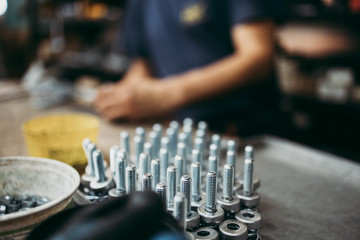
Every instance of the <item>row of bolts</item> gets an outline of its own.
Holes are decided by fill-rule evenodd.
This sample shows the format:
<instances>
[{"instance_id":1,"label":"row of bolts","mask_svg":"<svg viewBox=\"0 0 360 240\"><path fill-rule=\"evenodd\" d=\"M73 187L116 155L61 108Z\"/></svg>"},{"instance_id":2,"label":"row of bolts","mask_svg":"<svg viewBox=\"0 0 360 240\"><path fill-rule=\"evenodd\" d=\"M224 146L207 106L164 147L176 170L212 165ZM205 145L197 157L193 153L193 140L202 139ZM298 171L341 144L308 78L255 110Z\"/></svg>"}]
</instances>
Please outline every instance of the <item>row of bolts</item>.
<instances>
[{"instance_id":1,"label":"row of bolts","mask_svg":"<svg viewBox=\"0 0 360 240\"><path fill-rule=\"evenodd\" d=\"M83 147L88 160L88 165L82 177L82 184L96 193L107 194L111 197L119 197L137 190L142 191L154 190L162 199L167 211L173 215L183 229L191 231L186 233L187 239L218 239L218 232L213 229L218 229L222 239L260 239L258 232L260 227L261 215L255 210L261 196L254 190L260 186L260 180L253 178L254 152L252 146L245 146L245 152L244 171L242 179L236 175L236 155L237 149L235 140L227 140L226 162L222 169L223 181L218 185L223 189L222 193L217 193L217 179L221 172L219 165L221 157L221 137L217 134L212 135L208 153L205 148L207 141L207 123L202 121L198 122L194 141L192 140L193 130L193 120L187 117L183 122L182 132L180 133L180 123L172 121L166 131L166 137L163 137L163 127L159 124L154 124L152 130L149 134L149 142L146 142L146 130L141 127L135 128L136 136L133 137L135 154L131 157L130 146L130 136L128 132L124 131L120 133L120 141L122 148L117 145L111 146L109 155L110 161L110 171L108 171L101 151L87 138L83 140ZM205 190L201 184L201 169L207 170ZM187 161L191 166L191 176L187 175ZM208 166L205 165L204 159L208 157ZM115 188L111 187L115 181ZM173 158L172 164L168 161Z\"/></svg>"}]
</instances>

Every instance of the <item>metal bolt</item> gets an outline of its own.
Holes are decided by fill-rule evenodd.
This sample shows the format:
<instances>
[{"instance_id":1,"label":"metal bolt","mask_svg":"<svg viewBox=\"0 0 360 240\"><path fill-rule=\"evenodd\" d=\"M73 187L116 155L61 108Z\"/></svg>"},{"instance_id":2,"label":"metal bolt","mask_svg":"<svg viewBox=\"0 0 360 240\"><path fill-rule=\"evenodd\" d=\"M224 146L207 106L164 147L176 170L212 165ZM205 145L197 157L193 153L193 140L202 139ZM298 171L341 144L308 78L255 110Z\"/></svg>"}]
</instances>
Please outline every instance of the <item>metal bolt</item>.
<instances>
[{"instance_id":1,"label":"metal bolt","mask_svg":"<svg viewBox=\"0 0 360 240\"><path fill-rule=\"evenodd\" d=\"M169 153L167 149L163 148L161 149L160 150L160 181L165 183L166 181L166 172L169 165Z\"/></svg>"},{"instance_id":2,"label":"metal bolt","mask_svg":"<svg viewBox=\"0 0 360 240\"><path fill-rule=\"evenodd\" d=\"M89 154L88 165L90 165L90 169L89 174L91 177L95 177L95 167L93 155L94 151L97 149L95 144L91 143L90 142L87 146L88 152Z\"/></svg>"},{"instance_id":3,"label":"metal bolt","mask_svg":"<svg viewBox=\"0 0 360 240\"><path fill-rule=\"evenodd\" d=\"M191 126L192 128L193 124L193 120L190 118L186 118L184 119L183 120L183 125L187 126Z\"/></svg>"},{"instance_id":4,"label":"metal bolt","mask_svg":"<svg viewBox=\"0 0 360 240\"><path fill-rule=\"evenodd\" d=\"M126 169L126 193L129 194L136 191L136 167L134 166L128 166Z\"/></svg>"},{"instance_id":5,"label":"metal bolt","mask_svg":"<svg viewBox=\"0 0 360 240\"><path fill-rule=\"evenodd\" d=\"M178 130L179 126L177 124L177 128L171 127L171 122L170 124L170 128L167 129L166 132L168 139L169 137L170 145L170 154L173 158L176 154L176 150L178 134ZM174 123L178 124L177 122Z\"/></svg>"},{"instance_id":6,"label":"metal bolt","mask_svg":"<svg viewBox=\"0 0 360 240\"><path fill-rule=\"evenodd\" d=\"M158 157L160 146L160 136L155 131L151 131L149 134L150 144L151 142L152 148L152 154L153 158L158 158L159 156Z\"/></svg>"},{"instance_id":7,"label":"metal bolt","mask_svg":"<svg viewBox=\"0 0 360 240\"><path fill-rule=\"evenodd\" d=\"M139 178L138 185L138 189L141 189L141 182L142 176L146 173L150 173L149 168L149 155L146 153L141 153L140 156L139 165L138 180Z\"/></svg>"},{"instance_id":8,"label":"metal bolt","mask_svg":"<svg viewBox=\"0 0 360 240\"><path fill-rule=\"evenodd\" d=\"M152 160L154 156L153 153L153 146L150 142L146 142L144 145L144 153L147 153L150 159L151 160Z\"/></svg>"},{"instance_id":9,"label":"metal bolt","mask_svg":"<svg viewBox=\"0 0 360 240\"><path fill-rule=\"evenodd\" d=\"M183 128L183 132L185 133L186 137L186 148L188 152L186 153L189 154L190 154L190 149L192 149L192 126L188 125L184 125Z\"/></svg>"},{"instance_id":10,"label":"metal bolt","mask_svg":"<svg viewBox=\"0 0 360 240\"><path fill-rule=\"evenodd\" d=\"M129 161L127 153L125 150L126 149L120 149L117 154L117 158L121 157L122 158L125 160L125 167L127 167L129 163Z\"/></svg>"},{"instance_id":11,"label":"metal bolt","mask_svg":"<svg viewBox=\"0 0 360 240\"><path fill-rule=\"evenodd\" d=\"M163 134L163 128L161 124L157 123L155 123L152 128L154 132L155 131L161 139L162 136Z\"/></svg>"},{"instance_id":12,"label":"metal bolt","mask_svg":"<svg viewBox=\"0 0 360 240\"><path fill-rule=\"evenodd\" d=\"M174 197L176 193L176 178L177 172L176 174L177 169L173 166L169 166L167 169L167 185L168 189L167 194L167 208L169 209L173 208L173 203Z\"/></svg>"},{"instance_id":13,"label":"metal bolt","mask_svg":"<svg viewBox=\"0 0 360 240\"><path fill-rule=\"evenodd\" d=\"M143 153L144 143L142 140L143 139L139 136L135 136L133 140L134 140L135 152L135 165L138 169L139 167L140 154Z\"/></svg>"},{"instance_id":14,"label":"metal bolt","mask_svg":"<svg viewBox=\"0 0 360 240\"><path fill-rule=\"evenodd\" d=\"M216 212L216 204L217 180L217 176L216 172L211 172L211 171L207 173L206 192L206 205L205 210L210 213L212 213Z\"/></svg>"},{"instance_id":15,"label":"metal bolt","mask_svg":"<svg viewBox=\"0 0 360 240\"><path fill-rule=\"evenodd\" d=\"M179 128L180 126L178 122L176 121L171 121L169 124L170 128L174 129L176 132L176 134L178 134Z\"/></svg>"},{"instance_id":16,"label":"metal bolt","mask_svg":"<svg viewBox=\"0 0 360 240\"><path fill-rule=\"evenodd\" d=\"M121 192L125 192L125 167L126 169L125 163L126 163L124 158L118 158L116 161L116 189L120 191Z\"/></svg>"},{"instance_id":17,"label":"metal bolt","mask_svg":"<svg viewBox=\"0 0 360 240\"><path fill-rule=\"evenodd\" d=\"M187 207L186 198L184 194L178 193L174 198L174 208L173 215L176 220L177 220L179 225L181 229L185 231L186 229L186 209Z\"/></svg>"},{"instance_id":18,"label":"metal bolt","mask_svg":"<svg viewBox=\"0 0 360 240\"><path fill-rule=\"evenodd\" d=\"M245 154L244 158L247 159L254 159L254 151L252 146L250 145L249 145L245 147L245 151L244 156Z\"/></svg>"},{"instance_id":19,"label":"metal bolt","mask_svg":"<svg viewBox=\"0 0 360 240\"><path fill-rule=\"evenodd\" d=\"M228 150L226 154L226 164L231 165L233 166L234 170L233 179L235 185L235 177L237 172L236 169L236 156L234 151L230 150Z\"/></svg>"},{"instance_id":20,"label":"metal bolt","mask_svg":"<svg viewBox=\"0 0 360 240\"><path fill-rule=\"evenodd\" d=\"M209 156L216 156L217 158L217 169L219 169L219 163L221 159L220 156L220 148L215 144L211 144L210 147L209 152ZM209 158L210 160L210 157Z\"/></svg>"},{"instance_id":21,"label":"metal bolt","mask_svg":"<svg viewBox=\"0 0 360 240\"><path fill-rule=\"evenodd\" d=\"M170 141L168 137L162 137L161 140L161 148L169 149L170 147Z\"/></svg>"},{"instance_id":22,"label":"metal bolt","mask_svg":"<svg viewBox=\"0 0 360 240\"><path fill-rule=\"evenodd\" d=\"M184 156L176 155L174 159L174 164L177 170L176 183L176 191L179 192L180 190L180 180L181 178L184 174L183 168L185 159L182 157Z\"/></svg>"},{"instance_id":23,"label":"metal bolt","mask_svg":"<svg viewBox=\"0 0 360 240\"><path fill-rule=\"evenodd\" d=\"M217 134L213 134L211 140L211 144L215 144L216 145L220 148L221 144L221 139L220 135Z\"/></svg>"},{"instance_id":24,"label":"metal bolt","mask_svg":"<svg viewBox=\"0 0 360 240\"><path fill-rule=\"evenodd\" d=\"M197 125L197 128L202 130L206 132L208 128L208 124L204 121L199 121Z\"/></svg>"},{"instance_id":25,"label":"metal bolt","mask_svg":"<svg viewBox=\"0 0 360 240\"><path fill-rule=\"evenodd\" d=\"M227 143L227 151L232 151L236 152L237 151L236 142L235 140L228 140Z\"/></svg>"},{"instance_id":26,"label":"metal bolt","mask_svg":"<svg viewBox=\"0 0 360 240\"><path fill-rule=\"evenodd\" d=\"M115 176L116 170L116 160L118 152L120 149L118 145L115 145L111 146L109 155L110 165L110 170L113 176Z\"/></svg>"},{"instance_id":27,"label":"metal bolt","mask_svg":"<svg viewBox=\"0 0 360 240\"><path fill-rule=\"evenodd\" d=\"M142 180L142 191L151 191L152 189L152 175L149 173L145 173L144 175L143 173Z\"/></svg>"},{"instance_id":28,"label":"metal bolt","mask_svg":"<svg viewBox=\"0 0 360 240\"><path fill-rule=\"evenodd\" d=\"M205 203L205 197L203 196L202 195L200 191L201 181L201 167L200 163L192 163L191 166L191 179L192 177L191 196L192 200L191 205L192 208L195 212L197 210L199 206Z\"/></svg>"},{"instance_id":29,"label":"metal bolt","mask_svg":"<svg viewBox=\"0 0 360 240\"><path fill-rule=\"evenodd\" d=\"M121 145L123 149L125 149L127 155L130 156L131 156L130 147L130 136L128 132L126 131L122 131L120 134L120 145Z\"/></svg>"},{"instance_id":30,"label":"metal bolt","mask_svg":"<svg viewBox=\"0 0 360 240\"><path fill-rule=\"evenodd\" d=\"M250 196L252 194L253 190L253 166L254 160L250 158L246 159L245 158L244 171L244 179L243 188L243 192L246 196Z\"/></svg>"},{"instance_id":31,"label":"metal bolt","mask_svg":"<svg viewBox=\"0 0 360 240\"><path fill-rule=\"evenodd\" d=\"M196 138L194 142L194 149L197 149L200 153L200 163L203 168L204 166L204 158L205 154L204 151L205 153L204 141L200 138Z\"/></svg>"},{"instance_id":32,"label":"metal bolt","mask_svg":"<svg viewBox=\"0 0 360 240\"><path fill-rule=\"evenodd\" d=\"M166 188L166 184L162 182L161 182L157 184L155 188L155 192L161 199L163 203L165 208L166 208L166 203L167 205L166 199L167 195Z\"/></svg>"},{"instance_id":33,"label":"metal bolt","mask_svg":"<svg viewBox=\"0 0 360 240\"><path fill-rule=\"evenodd\" d=\"M97 182L102 183L100 182L105 182L107 179L105 173L105 171L103 161L103 156L100 150L99 151L98 149L93 152L94 165L95 169L95 178Z\"/></svg>"},{"instance_id":34,"label":"metal bolt","mask_svg":"<svg viewBox=\"0 0 360 240\"><path fill-rule=\"evenodd\" d=\"M179 155L183 157L184 159L183 163L183 167L182 168L185 173L187 169L185 168L187 167L186 163L187 155L187 151L186 144L182 142L179 142L177 146L177 155ZM174 160L174 165L175 163L175 158Z\"/></svg>"},{"instance_id":35,"label":"metal bolt","mask_svg":"<svg viewBox=\"0 0 360 240\"><path fill-rule=\"evenodd\" d=\"M146 132L144 128L142 127L137 127L135 130L136 135L140 137L142 142L144 143L146 140Z\"/></svg>"},{"instance_id":36,"label":"metal bolt","mask_svg":"<svg viewBox=\"0 0 360 240\"><path fill-rule=\"evenodd\" d=\"M240 210L240 201L238 198L234 198L233 195L233 181L234 169L232 165L226 164L225 163L223 170L223 190L222 194L218 194L217 203L217 204L225 210L227 216L229 216L234 213Z\"/></svg>"},{"instance_id":37,"label":"metal bolt","mask_svg":"<svg viewBox=\"0 0 360 240\"><path fill-rule=\"evenodd\" d=\"M209 155L208 166L208 170L210 171L214 171L212 172L218 173L218 167L219 163L217 162L219 162L217 156L213 155L211 155L210 157Z\"/></svg>"},{"instance_id":38,"label":"metal bolt","mask_svg":"<svg viewBox=\"0 0 360 240\"><path fill-rule=\"evenodd\" d=\"M195 134L196 138L201 138L199 139L205 140L206 138L206 132L205 131L201 129L197 129Z\"/></svg>"},{"instance_id":39,"label":"metal bolt","mask_svg":"<svg viewBox=\"0 0 360 240\"><path fill-rule=\"evenodd\" d=\"M201 161L200 151L196 149L193 149L192 152L192 162L198 163L202 162Z\"/></svg>"},{"instance_id":40,"label":"metal bolt","mask_svg":"<svg viewBox=\"0 0 360 240\"><path fill-rule=\"evenodd\" d=\"M151 174L153 177L153 183L152 187L154 190L156 186L160 181L160 160L158 159L153 159L151 162Z\"/></svg>"},{"instance_id":41,"label":"metal bolt","mask_svg":"<svg viewBox=\"0 0 360 240\"><path fill-rule=\"evenodd\" d=\"M191 193L191 180L190 176L186 175L184 175L181 177L180 184L180 192L185 195L187 204L186 212L186 216L192 215L191 214L191 197L190 199Z\"/></svg>"}]
</instances>

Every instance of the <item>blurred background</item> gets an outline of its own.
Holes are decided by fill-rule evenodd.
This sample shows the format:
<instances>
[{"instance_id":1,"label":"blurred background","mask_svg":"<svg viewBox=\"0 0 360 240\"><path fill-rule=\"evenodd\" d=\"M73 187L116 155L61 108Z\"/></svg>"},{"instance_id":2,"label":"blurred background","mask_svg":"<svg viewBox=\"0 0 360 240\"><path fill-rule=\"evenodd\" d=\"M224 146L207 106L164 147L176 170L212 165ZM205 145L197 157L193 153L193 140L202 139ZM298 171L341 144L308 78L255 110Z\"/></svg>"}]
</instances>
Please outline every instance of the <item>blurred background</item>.
<instances>
[{"instance_id":1,"label":"blurred background","mask_svg":"<svg viewBox=\"0 0 360 240\"><path fill-rule=\"evenodd\" d=\"M117 44L122 38L122 25L126 0L0 0L0 101L5 102L12 99L30 96L31 106L35 109L44 109L70 102L88 106L96 93L95 89L100 83L118 81L128 68L129 59L122 53ZM288 15L277 22L275 70L281 95L279 107L284 119L284 129L277 135L360 162L360 149L358 139L360 129L360 0L289 0Z\"/></svg>"}]
</instances>

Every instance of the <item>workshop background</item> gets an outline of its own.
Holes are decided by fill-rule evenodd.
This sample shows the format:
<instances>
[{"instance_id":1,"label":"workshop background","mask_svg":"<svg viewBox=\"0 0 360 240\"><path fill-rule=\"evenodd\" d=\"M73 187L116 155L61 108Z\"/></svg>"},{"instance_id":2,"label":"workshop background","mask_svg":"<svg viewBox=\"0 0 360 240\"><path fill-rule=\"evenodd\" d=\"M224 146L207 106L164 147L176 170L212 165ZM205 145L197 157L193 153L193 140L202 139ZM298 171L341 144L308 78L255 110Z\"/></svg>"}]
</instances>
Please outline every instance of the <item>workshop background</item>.
<instances>
[{"instance_id":1,"label":"workshop background","mask_svg":"<svg viewBox=\"0 0 360 240\"><path fill-rule=\"evenodd\" d=\"M47 109L72 101L81 106L88 106L94 96L96 86L103 82L119 80L128 67L128 58L113 44L121 38L121 29L124 13L125 1L113 0L0 0L0 100L2 105L16 98L29 97L32 109ZM358 0L288 0L288 15L277 22L277 51L275 65L278 84L282 94L279 105L285 124L282 131L277 132L279 136L339 155L360 162L360 150L358 141L360 116L360 88L359 84L360 58L360 4Z\"/></svg>"}]
</instances>

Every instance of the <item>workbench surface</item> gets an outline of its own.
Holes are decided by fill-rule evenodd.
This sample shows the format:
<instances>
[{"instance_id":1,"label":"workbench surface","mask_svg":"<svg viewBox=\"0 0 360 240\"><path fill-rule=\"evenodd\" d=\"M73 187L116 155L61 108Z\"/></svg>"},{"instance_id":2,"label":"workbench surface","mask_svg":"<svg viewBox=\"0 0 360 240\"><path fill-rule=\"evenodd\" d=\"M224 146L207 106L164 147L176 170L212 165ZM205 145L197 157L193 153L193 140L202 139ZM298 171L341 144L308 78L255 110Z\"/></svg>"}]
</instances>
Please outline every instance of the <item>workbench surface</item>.
<instances>
[{"instance_id":1,"label":"workbench surface","mask_svg":"<svg viewBox=\"0 0 360 240\"><path fill-rule=\"evenodd\" d=\"M261 203L258 209L263 218L260 233L263 240L298 239L310 240L325 239L330 240L347 239L360 239L360 164L326 153L319 151L285 140L269 136L263 136L251 139L241 144L252 143L255 148L255 176L261 178L261 186L258 191L261 196ZM21 130L21 123L30 118L55 113L72 112L91 112L91 110L71 105L58 107L47 110L31 110L28 98L0 102L0 156L21 155L27 155L26 147ZM139 125L147 127L151 124L120 124L109 123L101 120L97 147L107 153L111 145L118 144L120 131L128 130L132 136L135 128ZM239 158L238 166L242 171L243 159Z\"/></svg>"}]
</instances>

